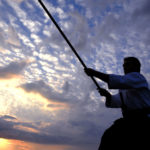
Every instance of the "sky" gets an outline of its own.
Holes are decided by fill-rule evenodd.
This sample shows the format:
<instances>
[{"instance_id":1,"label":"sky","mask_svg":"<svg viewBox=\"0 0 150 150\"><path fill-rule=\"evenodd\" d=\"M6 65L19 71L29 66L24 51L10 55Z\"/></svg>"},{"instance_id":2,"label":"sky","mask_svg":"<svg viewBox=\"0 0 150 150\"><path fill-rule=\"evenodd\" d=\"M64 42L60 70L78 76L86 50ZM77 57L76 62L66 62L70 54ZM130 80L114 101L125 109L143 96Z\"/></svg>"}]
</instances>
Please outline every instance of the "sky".
<instances>
[{"instance_id":1,"label":"sky","mask_svg":"<svg viewBox=\"0 0 150 150\"><path fill-rule=\"evenodd\" d=\"M105 98L100 96L93 81L84 73L83 67L80 63L40 5L38 0L0 0L0 150L46 150L50 149L55 150L97 150L101 137L106 129L118 118L122 116L120 109L105 108ZM150 30L149 26L150 20L150 0L86 0L42 0L55 19L87 66L96 70L111 74L123 74L122 65L124 57L131 56L138 57L142 65L141 72L150 84ZM108 89L107 85L100 80L96 79L99 85L104 88ZM109 90L113 95L117 90Z\"/></svg>"}]
</instances>

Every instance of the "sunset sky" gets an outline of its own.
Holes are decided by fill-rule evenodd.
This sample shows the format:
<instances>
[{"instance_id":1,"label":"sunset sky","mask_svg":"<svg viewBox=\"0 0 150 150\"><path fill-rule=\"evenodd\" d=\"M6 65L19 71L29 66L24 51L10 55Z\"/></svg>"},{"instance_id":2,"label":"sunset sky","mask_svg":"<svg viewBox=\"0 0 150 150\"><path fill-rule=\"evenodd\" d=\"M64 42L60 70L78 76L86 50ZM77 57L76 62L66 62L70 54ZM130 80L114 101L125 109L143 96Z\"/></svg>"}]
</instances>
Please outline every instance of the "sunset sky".
<instances>
[{"instance_id":1,"label":"sunset sky","mask_svg":"<svg viewBox=\"0 0 150 150\"><path fill-rule=\"evenodd\" d=\"M114 120L120 117L121 113L120 109L111 109L105 108L105 99L99 95L94 84L89 77L85 74L82 66L44 11L37 0L0 0L0 150L92 150L96 150L99 144L103 132L112 124ZM150 0L53 0L43 0L43 2L54 17L83 60L87 66L106 73L117 74L123 74L122 66L123 58L127 56L134 56L139 58L142 64L142 72L150 84ZM107 88L107 85L99 80L97 80L101 87ZM118 92L111 89L112 93Z\"/></svg>"}]
</instances>

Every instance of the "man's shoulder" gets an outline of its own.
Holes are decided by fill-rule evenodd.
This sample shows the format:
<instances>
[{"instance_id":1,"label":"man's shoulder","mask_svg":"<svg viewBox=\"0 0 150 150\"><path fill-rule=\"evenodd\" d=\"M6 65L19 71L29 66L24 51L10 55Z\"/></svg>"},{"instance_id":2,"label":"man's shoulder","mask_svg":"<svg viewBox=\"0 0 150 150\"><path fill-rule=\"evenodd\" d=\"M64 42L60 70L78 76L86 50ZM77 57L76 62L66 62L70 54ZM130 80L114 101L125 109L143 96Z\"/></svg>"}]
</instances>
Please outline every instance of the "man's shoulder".
<instances>
[{"instance_id":1,"label":"man's shoulder","mask_svg":"<svg viewBox=\"0 0 150 150\"><path fill-rule=\"evenodd\" d=\"M146 80L143 74L142 74L138 72L132 72L125 75L127 77L138 78Z\"/></svg>"},{"instance_id":2,"label":"man's shoulder","mask_svg":"<svg viewBox=\"0 0 150 150\"><path fill-rule=\"evenodd\" d=\"M138 72L132 72L125 75L125 80L129 82L131 84L133 84L133 87L140 88L148 88L148 83L145 77L143 77L145 76Z\"/></svg>"}]
</instances>

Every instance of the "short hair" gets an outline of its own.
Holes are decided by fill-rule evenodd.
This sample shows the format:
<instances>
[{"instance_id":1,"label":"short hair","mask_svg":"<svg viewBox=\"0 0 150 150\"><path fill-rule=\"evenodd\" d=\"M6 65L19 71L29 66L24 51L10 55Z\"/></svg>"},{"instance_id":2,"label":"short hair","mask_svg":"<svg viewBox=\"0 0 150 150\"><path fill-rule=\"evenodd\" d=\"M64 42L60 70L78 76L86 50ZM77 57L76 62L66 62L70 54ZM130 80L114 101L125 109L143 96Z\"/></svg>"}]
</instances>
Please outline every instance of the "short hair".
<instances>
[{"instance_id":1,"label":"short hair","mask_svg":"<svg viewBox=\"0 0 150 150\"><path fill-rule=\"evenodd\" d=\"M130 63L135 65L134 66L135 70L140 72L141 64L138 58L134 57L126 57L125 56L124 61L132 62Z\"/></svg>"}]
</instances>

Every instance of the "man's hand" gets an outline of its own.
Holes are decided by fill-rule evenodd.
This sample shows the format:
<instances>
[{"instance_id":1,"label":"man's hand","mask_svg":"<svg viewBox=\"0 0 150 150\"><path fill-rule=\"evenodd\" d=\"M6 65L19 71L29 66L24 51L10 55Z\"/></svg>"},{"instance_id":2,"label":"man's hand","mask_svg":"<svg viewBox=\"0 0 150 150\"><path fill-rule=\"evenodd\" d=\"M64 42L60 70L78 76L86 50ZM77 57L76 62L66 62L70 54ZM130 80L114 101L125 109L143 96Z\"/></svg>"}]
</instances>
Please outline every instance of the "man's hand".
<instances>
[{"instance_id":1,"label":"man's hand","mask_svg":"<svg viewBox=\"0 0 150 150\"><path fill-rule=\"evenodd\" d=\"M106 107L112 106L111 105L111 94L105 89L101 88L96 90L100 91L99 92L101 96L105 96L106 98L106 102L105 103Z\"/></svg>"},{"instance_id":2,"label":"man's hand","mask_svg":"<svg viewBox=\"0 0 150 150\"><path fill-rule=\"evenodd\" d=\"M95 70L94 70L90 68L85 68L84 70L87 75L90 76L94 76Z\"/></svg>"},{"instance_id":3,"label":"man's hand","mask_svg":"<svg viewBox=\"0 0 150 150\"><path fill-rule=\"evenodd\" d=\"M110 97L112 95L105 89L101 88L96 90L100 91L99 92L101 96Z\"/></svg>"},{"instance_id":4,"label":"man's hand","mask_svg":"<svg viewBox=\"0 0 150 150\"><path fill-rule=\"evenodd\" d=\"M84 70L87 75L89 76L93 76L98 78L102 80L103 81L108 83L109 81L109 74L104 74L106 73L99 72L90 68L85 68Z\"/></svg>"}]
</instances>

